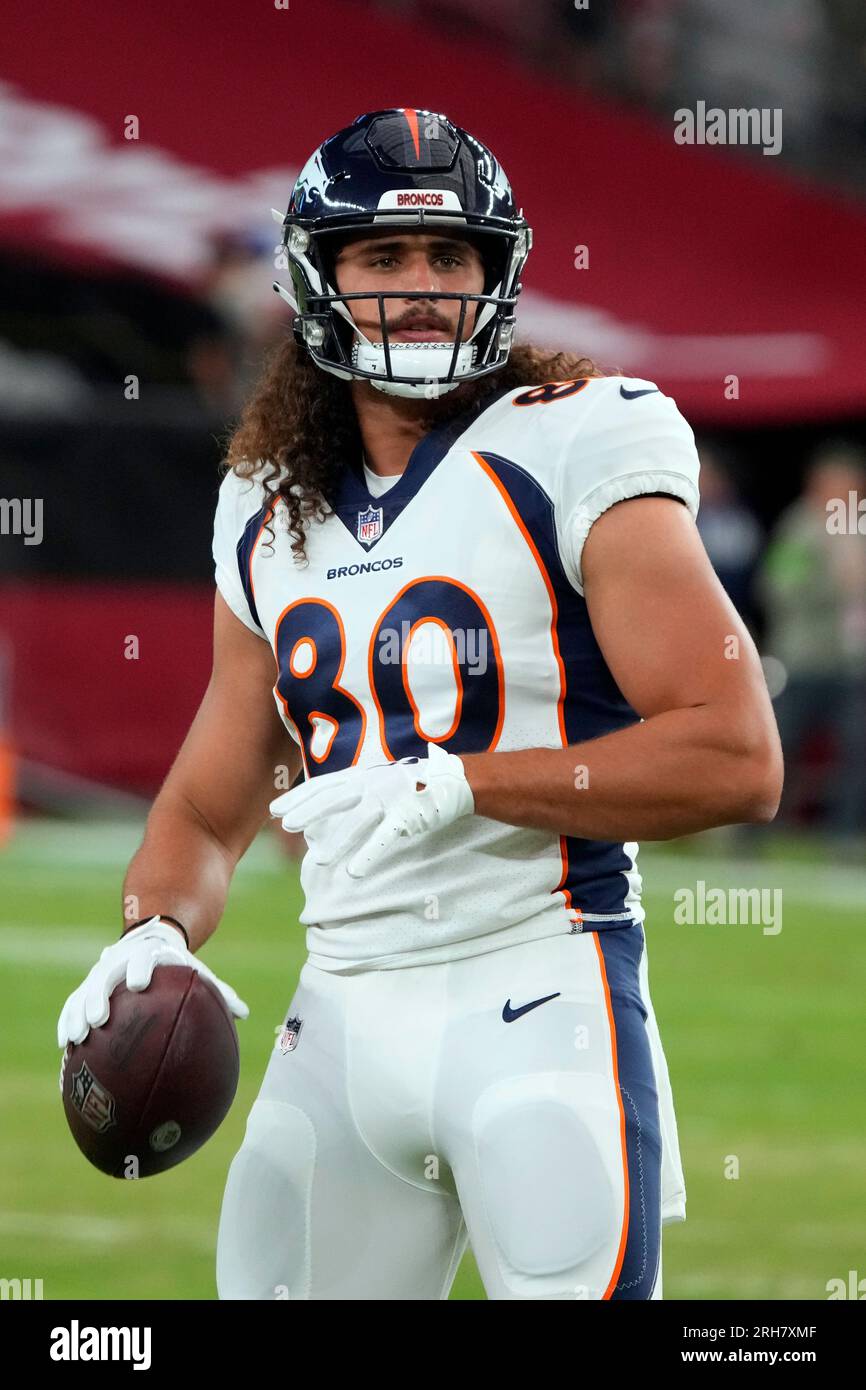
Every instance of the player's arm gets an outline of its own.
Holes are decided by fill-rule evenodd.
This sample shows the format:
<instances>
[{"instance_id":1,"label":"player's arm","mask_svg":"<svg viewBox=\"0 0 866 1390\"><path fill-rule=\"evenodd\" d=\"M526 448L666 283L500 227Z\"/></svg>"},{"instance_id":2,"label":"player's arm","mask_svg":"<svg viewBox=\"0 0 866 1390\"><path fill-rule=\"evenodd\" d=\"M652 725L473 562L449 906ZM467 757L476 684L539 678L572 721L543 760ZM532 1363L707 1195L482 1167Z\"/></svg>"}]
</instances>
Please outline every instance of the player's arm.
<instances>
[{"instance_id":1,"label":"player's arm","mask_svg":"<svg viewBox=\"0 0 866 1390\"><path fill-rule=\"evenodd\" d=\"M198 949L216 928L223 912L233 871L268 816L268 806L275 794L276 769L286 767L290 784L300 769L300 752L280 720L272 695L276 667L270 645L236 617L217 589L215 597L213 670L204 698L173 765L149 812L143 843L131 862L123 886L126 922L161 913L177 918L187 928L192 952Z\"/></svg>"},{"instance_id":2,"label":"player's arm","mask_svg":"<svg viewBox=\"0 0 866 1390\"><path fill-rule=\"evenodd\" d=\"M772 821L778 808L783 780L782 752L772 708L755 645L713 571L687 507L672 498L638 497L612 505L592 526L583 549L584 592L595 637L619 689L645 722L563 749L532 749L461 756L478 814L512 824L583 838L611 840L666 839L725 824Z\"/></svg>"}]
</instances>

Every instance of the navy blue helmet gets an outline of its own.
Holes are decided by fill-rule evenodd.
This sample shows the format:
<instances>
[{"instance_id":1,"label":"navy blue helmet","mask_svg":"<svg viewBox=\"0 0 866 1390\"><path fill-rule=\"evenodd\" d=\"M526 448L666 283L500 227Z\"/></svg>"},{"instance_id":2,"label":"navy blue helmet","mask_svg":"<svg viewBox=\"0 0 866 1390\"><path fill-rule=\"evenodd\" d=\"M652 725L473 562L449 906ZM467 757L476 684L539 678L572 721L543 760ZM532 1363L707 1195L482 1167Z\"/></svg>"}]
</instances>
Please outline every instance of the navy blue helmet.
<instances>
[{"instance_id":1,"label":"navy blue helmet","mask_svg":"<svg viewBox=\"0 0 866 1390\"><path fill-rule=\"evenodd\" d=\"M442 115L412 108L396 108L364 114L324 142L307 161L295 184L286 214L272 213L284 228L282 241L295 295L278 283L273 286L295 309L294 335L319 367L344 379L367 379L384 391L403 396L434 396L497 369L507 360L513 336L515 303L521 288L519 278L532 244L532 231L516 204L505 173L488 147ZM479 247L485 268L484 293L379 291L338 294L334 273L334 252L347 237L385 226L404 229L417 228L472 240ZM385 310L387 299L461 299L455 342L389 342ZM377 300L382 341L373 343L355 324L348 306L356 299ZM479 305L473 330L463 338L467 314L474 304Z\"/></svg>"}]
</instances>

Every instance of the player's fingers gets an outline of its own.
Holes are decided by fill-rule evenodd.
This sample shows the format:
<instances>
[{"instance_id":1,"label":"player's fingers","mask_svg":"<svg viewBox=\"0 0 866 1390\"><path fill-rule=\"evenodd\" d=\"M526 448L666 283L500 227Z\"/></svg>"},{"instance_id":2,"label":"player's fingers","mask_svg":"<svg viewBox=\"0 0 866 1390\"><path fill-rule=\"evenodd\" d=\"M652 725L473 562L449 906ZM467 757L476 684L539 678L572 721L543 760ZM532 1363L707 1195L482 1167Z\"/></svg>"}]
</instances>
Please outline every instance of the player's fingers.
<instances>
[{"instance_id":1,"label":"player's fingers","mask_svg":"<svg viewBox=\"0 0 866 1390\"><path fill-rule=\"evenodd\" d=\"M245 1020L249 1015L249 1007L237 994L232 987L220 981L220 990L226 1003L234 1016Z\"/></svg>"},{"instance_id":2,"label":"player's fingers","mask_svg":"<svg viewBox=\"0 0 866 1390\"><path fill-rule=\"evenodd\" d=\"M92 985L104 985L106 996L110 995L114 988L126 979L128 958L126 954L117 953L106 966L102 966L93 972L93 978Z\"/></svg>"},{"instance_id":3,"label":"player's fingers","mask_svg":"<svg viewBox=\"0 0 866 1390\"><path fill-rule=\"evenodd\" d=\"M345 770L340 772L324 774L308 780L304 783L285 792L271 802L269 807L272 817L281 816L300 809L305 814L315 804L321 800L341 795L346 788L347 780L351 789L351 782Z\"/></svg>"},{"instance_id":4,"label":"player's fingers","mask_svg":"<svg viewBox=\"0 0 866 1390\"><path fill-rule=\"evenodd\" d=\"M287 804L284 814L291 817L299 815L306 821L312 821L339 809L347 809L358 804L362 799L364 790L362 784L346 785L342 783L329 788L315 789L315 794Z\"/></svg>"},{"instance_id":5,"label":"player's fingers","mask_svg":"<svg viewBox=\"0 0 866 1390\"><path fill-rule=\"evenodd\" d=\"M352 877L363 878L384 859L400 837L406 834L403 818L391 813L384 817L361 849L347 864L347 873Z\"/></svg>"},{"instance_id":6,"label":"player's fingers","mask_svg":"<svg viewBox=\"0 0 866 1390\"><path fill-rule=\"evenodd\" d=\"M203 962L196 958L190 962L197 973L219 991L233 1014L238 1017L245 1018L249 1016L249 1008L232 987L220 978Z\"/></svg>"},{"instance_id":7,"label":"player's fingers","mask_svg":"<svg viewBox=\"0 0 866 1390\"><path fill-rule=\"evenodd\" d=\"M147 946L143 942L132 949L126 963L126 968L124 973L126 986L130 991L141 991L147 988L150 984L157 957L151 946Z\"/></svg>"},{"instance_id":8,"label":"player's fingers","mask_svg":"<svg viewBox=\"0 0 866 1390\"><path fill-rule=\"evenodd\" d=\"M216 988L222 992L224 985L222 981L217 977L207 964L198 958L194 958L189 963L196 972Z\"/></svg>"},{"instance_id":9,"label":"player's fingers","mask_svg":"<svg viewBox=\"0 0 866 1390\"><path fill-rule=\"evenodd\" d=\"M57 1025L57 1041L59 1047L65 1048L69 1037L69 1023L71 1008L71 999L67 999L61 1011Z\"/></svg>"},{"instance_id":10,"label":"player's fingers","mask_svg":"<svg viewBox=\"0 0 866 1390\"><path fill-rule=\"evenodd\" d=\"M178 934L178 949L158 939L143 938L130 953L125 972L125 984L130 991L141 991L149 987L156 964L187 964L185 948L180 944L180 938Z\"/></svg>"},{"instance_id":11,"label":"player's fingers","mask_svg":"<svg viewBox=\"0 0 866 1390\"><path fill-rule=\"evenodd\" d=\"M74 1044L78 1044L84 1041L90 1030L83 1013L83 1008L80 1017L76 1016L75 1020L70 1022L68 1033L68 1041Z\"/></svg>"},{"instance_id":12,"label":"player's fingers","mask_svg":"<svg viewBox=\"0 0 866 1390\"><path fill-rule=\"evenodd\" d=\"M359 789L346 791L339 791L302 807L290 809L282 818L282 826L286 831L297 832L312 829L331 817L344 814L356 808L363 800Z\"/></svg>"},{"instance_id":13,"label":"player's fingers","mask_svg":"<svg viewBox=\"0 0 866 1390\"><path fill-rule=\"evenodd\" d=\"M330 865L340 860L359 844L366 839L382 820L384 812L381 803L373 802L362 809L354 816L344 818L346 823L340 823L340 830L327 835L319 842L310 842L310 853L315 863L325 866Z\"/></svg>"},{"instance_id":14,"label":"player's fingers","mask_svg":"<svg viewBox=\"0 0 866 1390\"><path fill-rule=\"evenodd\" d=\"M95 968L89 980L84 999L84 1017L89 1027L100 1027L108 1018L110 996L117 984L124 980L126 973L126 961L120 956L116 956L105 966Z\"/></svg>"},{"instance_id":15,"label":"player's fingers","mask_svg":"<svg viewBox=\"0 0 866 1390\"><path fill-rule=\"evenodd\" d=\"M108 1019L110 1008L109 994L103 986L88 995L85 1006L85 1015L88 1027L95 1028L102 1026Z\"/></svg>"},{"instance_id":16,"label":"player's fingers","mask_svg":"<svg viewBox=\"0 0 866 1390\"><path fill-rule=\"evenodd\" d=\"M203 962L196 960L194 966L198 974L209 982L222 996L232 1013L237 1017L246 1018L249 1014L249 1008L230 985L223 981Z\"/></svg>"},{"instance_id":17,"label":"player's fingers","mask_svg":"<svg viewBox=\"0 0 866 1390\"><path fill-rule=\"evenodd\" d=\"M74 1043L80 1043L86 1036L90 1028L86 1018L85 1007L86 990L83 985L67 1000L66 1031L68 1040Z\"/></svg>"}]
</instances>

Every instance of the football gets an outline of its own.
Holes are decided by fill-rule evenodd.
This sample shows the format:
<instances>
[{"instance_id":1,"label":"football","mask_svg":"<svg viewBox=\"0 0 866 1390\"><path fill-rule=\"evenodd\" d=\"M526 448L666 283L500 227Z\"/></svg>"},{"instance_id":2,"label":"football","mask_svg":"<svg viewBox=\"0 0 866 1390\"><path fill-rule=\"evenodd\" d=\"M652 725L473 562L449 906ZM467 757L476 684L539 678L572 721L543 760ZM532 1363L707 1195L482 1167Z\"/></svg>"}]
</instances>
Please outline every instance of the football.
<instances>
[{"instance_id":1,"label":"football","mask_svg":"<svg viewBox=\"0 0 866 1390\"><path fill-rule=\"evenodd\" d=\"M66 1117L78 1147L91 1163L108 1175L120 1178L146 1177L167 1170L190 1156L212 1136L226 1115L235 1096L239 1074L239 1045L234 1019L218 991L192 967L157 964L147 990L131 991L122 983L111 993L109 1017L103 1027L91 1028L83 1042L67 1044L61 1068L61 1090Z\"/></svg>"}]
</instances>

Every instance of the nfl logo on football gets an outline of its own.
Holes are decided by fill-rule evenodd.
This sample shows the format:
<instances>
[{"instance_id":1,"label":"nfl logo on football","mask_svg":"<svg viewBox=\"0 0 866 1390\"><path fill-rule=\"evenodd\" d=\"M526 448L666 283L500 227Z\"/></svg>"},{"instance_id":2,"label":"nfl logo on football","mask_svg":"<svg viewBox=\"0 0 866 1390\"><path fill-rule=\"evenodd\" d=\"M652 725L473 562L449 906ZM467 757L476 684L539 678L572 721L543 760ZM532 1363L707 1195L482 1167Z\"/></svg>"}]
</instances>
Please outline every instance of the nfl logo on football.
<instances>
[{"instance_id":1,"label":"nfl logo on football","mask_svg":"<svg viewBox=\"0 0 866 1390\"><path fill-rule=\"evenodd\" d=\"M302 1020L299 1018L289 1018L286 1022L279 1037L279 1043L282 1053L286 1053L296 1048L302 1026Z\"/></svg>"},{"instance_id":2,"label":"nfl logo on football","mask_svg":"<svg viewBox=\"0 0 866 1390\"><path fill-rule=\"evenodd\" d=\"M81 1068L72 1075L71 1101L82 1117L92 1128L101 1133L115 1123L115 1099L101 1084L89 1069L83 1062Z\"/></svg>"},{"instance_id":3,"label":"nfl logo on football","mask_svg":"<svg viewBox=\"0 0 866 1390\"><path fill-rule=\"evenodd\" d=\"M364 543L370 543L378 539L382 532L383 508L370 508L358 513L357 534L358 541Z\"/></svg>"}]
</instances>

